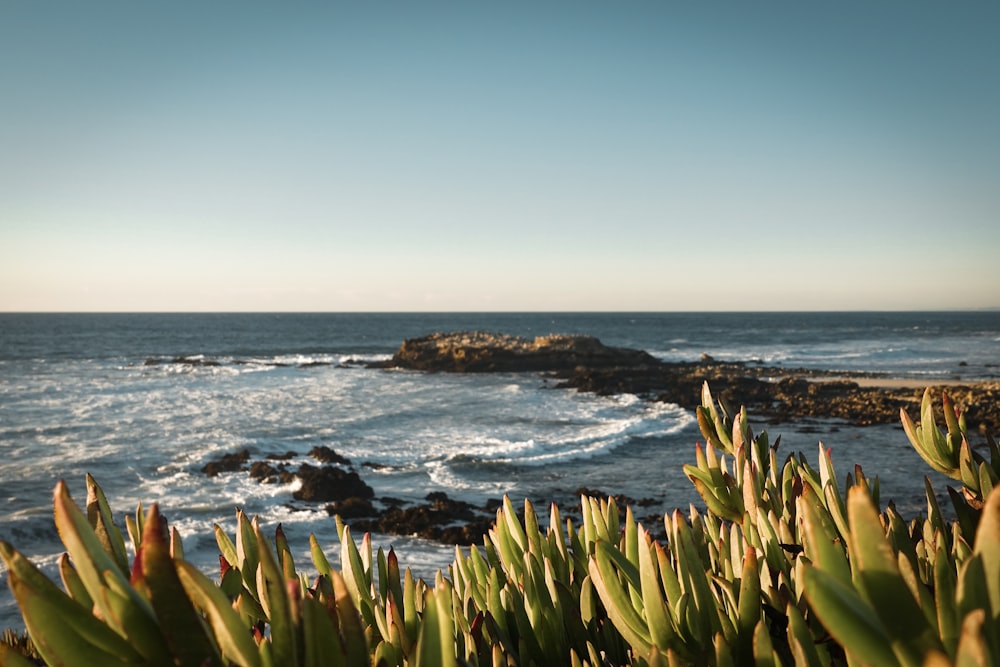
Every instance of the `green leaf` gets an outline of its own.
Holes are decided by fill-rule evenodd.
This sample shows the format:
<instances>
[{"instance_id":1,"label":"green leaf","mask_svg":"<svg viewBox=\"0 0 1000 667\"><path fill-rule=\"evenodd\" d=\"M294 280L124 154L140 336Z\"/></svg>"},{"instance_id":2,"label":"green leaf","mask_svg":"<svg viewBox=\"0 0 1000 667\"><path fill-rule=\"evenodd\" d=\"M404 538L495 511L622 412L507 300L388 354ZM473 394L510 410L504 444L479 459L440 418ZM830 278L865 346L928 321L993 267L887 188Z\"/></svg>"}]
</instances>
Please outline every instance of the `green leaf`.
<instances>
[{"instance_id":1,"label":"green leaf","mask_svg":"<svg viewBox=\"0 0 1000 667\"><path fill-rule=\"evenodd\" d=\"M944 649L900 574L896 557L887 541L877 513L867 492L862 487L853 487L849 491L847 505L851 533L849 543L853 576L866 600L871 604L888 633L893 646L902 661L909 665L920 665L924 654L932 650Z\"/></svg>"},{"instance_id":2,"label":"green leaf","mask_svg":"<svg viewBox=\"0 0 1000 667\"><path fill-rule=\"evenodd\" d=\"M664 652L671 647L675 639L675 631L669 617L668 607L661 589L658 576L659 570L658 565L654 561L651 553L654 549L652 541L646 531L641 531L641 542L638 547L638 565L641 587L642 601L649 633L652 643L659 649Z\"/></svg>"},{"instance_id":3,"label":"green leaf","mask_svg":"<svg viewBox=\"0 0 1000 667\"><path fill-rule=\"evenodd\" d=\"M955 663L956 667L985 667L996 663L991 657L988 645L985 640L986 632L985 628L986 620L985 610L977 610L967 616L963 622Z\"/></svg>"},{"instance_id":4,"label":"green leaf","mask_svg":"<svg viewBox=\"0 0 1000 667\"><path fill-rule=\"evenodd\" d=\"M713 595L706 566L694 541L694 530L675 513L673 536L677 557L677 562L681 584L691 595L693 606L691 613L698 617L696 624L704 632L710 632L712 636L722 629L716 609L717 605Z\"/></svg>"},{"instance_id":5,"label":"green leaf","mask_svg":"<svg viewBox=\"0 0 1000 667\"><path fill-rule=\"evenodd\" d=\"M174 566L164 532L165 521L161 521L158 507L155 503L151 508L142 538L142 548L139 558L142 576L150 592L150 601L155 612L160 630L177 665L197 667L206 663L213 665L220 665L214 646L206 635L202 624L189 598L183 594L183 588Z\"/></svg>"},{"instance_id":6,"label":"green leaf","mask_svg":"<svg viewBox=\"0 0 1000 667\"><path fill-rule=\"evenodd\" d=\"M249 590L259 598L263 593L258 591L256 587L256 574L259 563L258 544L254 534L255 529L258 523L256 517L251 521L242 510L237 509L237 518L236 542L235 546L236 554L236 565L240 571Z\"/></svg>"},{"instance_id":7,"label":"green leaf","mask_svg":"<svg viewBox=\"0 0 1000 667\"><path fill-rule=\"evenodd\" d=\"M714 638L715 660L716 667L736 667L739 663L734 660L733 649L729 645L722 633L717 633Z\"/></svg>"},{"instance_id":8,"label":"green leaf","mask_svg":"<svg viewBox=\"0 0 1000 667\"><path fill-rule=\"evenodd\" d=\"M222 590L191 564L186 562L178 562L176 567L179 580L191 601L205 616L212 630L225 659L241 667L259 667L260 660L256 645L250 635L249 628L233 609L227 597Z\"/></svg>"},{"instance_id":9,"label":"green leaf","mask_svg":"<svg viewBox=\"0 0 1000 667\"><path fill-rule=\"evenodd\" d=\"M589 567L591 580L614 625L633 649L642 654L647 653L652 645L652 641L647 624L639 615L634 608L628 593L618 578L611 555L614 549L600 548L607 543L599 542L597 551L590 561Z\"/></svg>"},{"instance_id":10,"label":"green leaf","mask_svg":"<svg viewBox=\"0 0 1000 667\"><path fill-rule=\"evenodd\" d=\"M790 603L786 607L786 615L788 619L788 626L787 630L788 640L797 667L808 665L810 667L823 667L810 630L804 619L800 610L794 604ZM895 662L873 662L868 664L888 667L894 665ZM819 570L812 569L822 577L827 577ZM821 588L820 594L824 593ZM807 583L806 588L810 588Z\"/></svg>"},{"instance_id":11,"label":"green leaf","mask_svg":"<svg viewBox=\"0 0 1000 667\"><path fill-rule=\"evenodd\" d=\"M738 658L749 662L753 655L752 645L754 632L761 619L762 611L762 603L758 562L754 548L749 548L745 551L740 583L738 605L738 635L740 642L735 648L738 652Z\"/></svg>"},{"instance_id":12,"label":"green leaf","mask_svg":"<svg viewBox=\"0 0 1000 667\"><path fill-rule=\"evenodd\" d=\"M938 540L933 569L933 576L935 607L940 638L948 655L954 655L957 647L960 626L956 604L956 577L952 563L949 559L947 547L943 540Z\"/></svg>"},{"instance_id":13,"label":"green leaf","mask_svg":"<svg viewBox=\"0 0 1000 667\"><path fill-rule=\"evenodd\" d=\"M32 638L36 648L48 664L86 667L90 665L117 665L138 664L143 660L139 657L122 657L131 650L127 645L117 652L112 652L102 647L110 642L104 631L112 632L98 622L102 630L85 634L78 625L70 625L64 621L65 608L50 597L39 593L11 572L8 577L11 590L21 609L26 627Z\"/></svg>"},{"instance_id":14,"label":"green leaf","mask_svg":"<svg viewBox=\"0 0 1000 667\"><path fill-rule=\"evenodd\" d=\"M446 590L436 590L429 596L424 613L424 620L417 646L416 667L457 667L457 662L454 650L455 643L451 632L450 591Z\"/></svg>"},{"instance_id":15,"label":"green leaf","mask_svg":"<svg viewBox=\"0 0 1000 667\"><path fill-rule=\"evenodd\" d=\"M254 535L244 539L244 549L252 540L253 544L252 549L259 559L259 569L258 580L262 583L258 591L267 613L271 628L271 641L275 665L298 665L299 649L296 634L293 607L285 577L266 538L262 534L258 525L254 525Z\"/></svg>"},{"instance_id":16,"label":"green leaf","mask_svg":"<svg viewBox=\"0 0 1000 667\"><path fill-rule=\"evenodd\" d=\"M331 581L335 595L337 616L345 650L346 651L347 665L351 667L368 665L368 646L358 610L353 601L343 578L338 572L334 571L331 574Z\"/></svg>"},{"instance_id":17,"label":"green leaf","mask_svg":"<svg viewBox=\"0 0 1000 667\"><path fill-rule=\"evenodd\" d=\"M502 515L510 536L516 544L518 548L518 554L522 553L528 549L528 539L508 496L504 494L502 509Z\"/></svg>"},{"instance_id":18,"label":"green leaf","mask_svg":"<svg viewBox=\"0 0 1000 667\"><path fill-rule=\"evenodd\" d=\"M315 567L320 575L329 577L332 568L323 550L314 534L310 534L310 552Z\"/></svg>"},{"instance_id":19,"label":"green leaf","mask_svg":"<svg viewBox=\"0 0 1000 667\"><path fill-rule=\"evenodd\" d=\"M105 551L115 560L124 576L129 576L129 568L123 536L119 528L114 524L111 511L103 491L91 475L87 473L86 477L87 493L87 500L86 504L88 519Z\"/></svg>"},{"instance_id":20,"label":"green leaf","mask_svg":"<svg viewBox=\"0 0 1000 667\"><path fill-rule=\"evenodd\" d=\"M374 604L371 594L371 581L360 552L353 538L349 527L345 526L341 538L341 568L347 586L353 597L354 603L358 608L366 625L374 625Z\"/></svg>"},{"instance_id":21,"label":"green leaf","mask_svg":"<svg viewBox=\"0 0 1000 667\"><path fill-rule=\"evenodd\" d=\"M93 609L93 602L83 583L78 574L73 566L68 554L64 553L60 556L58 564L60 573L60 577L66 590L74 600L75 600L85 609Z\"/></svg>"},{"instance_id":22,"label":"green leaf","mask_svg":"<svg viewBox=\"0 0 1000 667\"><path fill-rule=\"evenodd\" d=\"M302 617L304 648L304 666L309 667L343 667L346 663L346 657L339 635L327 609L316 600L307 596L302 601Z\"/></svg>"},{"instance_id":23,"label":"green leaf","mask_svg":"<svg viewBox=\"0 0 1000 667\"><path fill-rule=\"evenodd\" d=\"M402 604L403 598L403 590L399 567L398 558L395 553L394 549L390 546L386 561L386 577L388 581L388 588L392 599L398 604Z\"/></svg>"},{"instance_id":24,"label":"green leaf","mask_svg":"<svg viewBox=\"0 0 1000 667\"><path fill-rule=\"evenodd\" d=\"M240 569L240 563L237 554L236 547L230 538L218 524L214 524L213 528L217 544L222 555L231 567Z\"/></svg>"},{"instance_id":25,"label":"green leaf","mask_svg":"<svg viewBox=\"0 0 1000 667\"><path fill-rule=\"evenodd\" d=\"M7 543L0 541L0 554L7 567L8 583L21 611L26 626L40 652L52 664L59 664L61 659L78 655L75 651L82 651L81 656L108 656L109 664L141 661L142 657L125 639L95 617L86 609L60 589L19 552Z\"/></svg>"},{"instance_id":26,"label":"green leaf","mask_svg":"<svg viewBox=\"0 0 1000 667\"><path fill-rule=\"evenodd\" d=\"M28 659L12 646L0 641L0 665L4 665L4 667L36 667L36 663Z\"/></svg>"},{"instance_id":27,"label":"green leaf","mask_svg":"<svg viewBox=\"0 0 1000 667\"><path fill-rule=\"evenodd\" d=\"M72 500L64 481L57 484L54 494L54 516L57 529L83 584L106 623L118 633L130 639L137 650L148 660L161 660L168 652L152 607L127 581L112 556L105 551L87 519Z\"/></svg>"},{"instance_id":28,"label":"green leaf","mask_svg":"<svg viewBox=\"0 0 1000 667\"><path fill-rule=\"evenodd\" d=\"M753 639L753 663L758 667L779 667L780 662L774 651L768 627L763 617L757 624L754 630Z\"/></svg>"},{"instance_id":29,"label":"green leaf","mask_svg":"<svg viewBox=\"0 0 1000 667\"><path fill-rule=\"evenodd\" d=\"M985 578L986 588L992 612L992 620L1000 619L1000 486L992 491L986 500L973 547L973 553L982 559Z\"/></svg>"},{"instance_id":30,"label":"green leaf","mask_svg":"<svg viewBox=\"0 0 1000 667\"><path fill-rule=\"evenodd\" d=\"M805 556L816 566L822 569L845 585L849 585L852 579L850 569L841 537L832 518L825 510L810 487L805 487L803 494L797 501L797 511L803 522L803 544Z\"/></svg>"}]
</instances>

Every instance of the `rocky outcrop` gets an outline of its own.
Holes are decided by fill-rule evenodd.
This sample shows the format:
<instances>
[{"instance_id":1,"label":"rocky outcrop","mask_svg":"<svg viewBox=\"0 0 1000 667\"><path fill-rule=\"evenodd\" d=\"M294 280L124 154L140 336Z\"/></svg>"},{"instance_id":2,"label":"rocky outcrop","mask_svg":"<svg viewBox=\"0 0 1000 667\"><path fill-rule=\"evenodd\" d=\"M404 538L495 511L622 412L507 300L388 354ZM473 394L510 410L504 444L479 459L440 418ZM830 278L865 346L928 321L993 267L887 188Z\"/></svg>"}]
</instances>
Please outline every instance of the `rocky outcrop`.
<instances>
[{"instance_id":1,"label":"rocky outcrop","mask_svg":"<svg viewBox=\"0 0 1000 667\"><path fill-rule=\"evenodd\" d=\"M443 492L433 492L426 497L427 503L407 508L392 506L368 520L355 520L351 522L352 530L379 532L387 534L412 535L444 543L466 545L480 543L494 521L496 516L465 502L451 499ZM327 508L329 512L343 515L337 507L332 506Z\"/></svg>"},{"instance_id":2,"label":"rocky outcrop","mask_svg":"<svg viewBox=\"0 0 1000 667\"><path fill-rule=\"evenodd\" d=\"M296 474L302 482L301 488L293 493L293 497L297 500L316 502L323 502L340 501L350 498L371 499L374 495L372 488L362 481L356 472L348 472L334 466L327 466L316 467L309 464L302 464Z\"/></svg>"},{"instance_id":3,"label":"rocky outcrop","mask_svg":"<svg viewBox=\"0 0 1000 667\"><path fill-rule=\"evenodd\" d=\"M860 379L877 377L872 374L838 374L810 369L785 369L734 362L720 362L710 359L702 362L664 363L636 368L591 369L579 368L557 374L561 381L557 386L605 395L631 393L693 409L700 405L703 382L708 382L714 395L736 408L745 405L752 416L776 423L785 423L806 418L838 418L857 426L899 423L900 408L917 418L924 387L892 386L864 386ZM945 390L964 411L970 429L994 435L1000 433L1000 382L975 382L970 384L933 387L937 397Z\"/></svg>"},{"instance_id":4,"label":"rocky outcrop","mask_svg":"<svg viewBox=\"0 0 1000 667\"><path fill-rule=\"evenodd\" d=\"M698 362L663 362L640 350L605 346L595 337L557 334L530 339L504 334L480 332L437 333L404 341L390 361L372 365L381 367L450 372L548 372L561 381L556 386L607 395L630 393L692 409L700 405L702 385L708 380L714 394L735 407L745 405L754 416L778 423L809 418L841 418L855 425L897 424L901 407L916 416L924 388L861 385L857 380L874 374L769 367L759 363L719 361L706 354ZM943 388L959 401L971 428L995 435L1000 432L1000 383L976 382L967 385L935 388L937 395Z\"/></svg>"},{"instance_id":5,"label":"rocky outcrop","mask_svg":"<svg viewBox=\"0 0 1000 667\"><path fill-rule=\"evenodd\" d=\"M238 452L225 454L219 458L206 464L201 470L209 477L215 477L221 473L238 471L244 468L250 457L249 450L243 449Z\"/></svg>"},{"instance_id":6,"label":"rocky outcrop","mask_svg":"<svg viewBox=\"0 0 1000 667\"><path fill-rule=\"evenodd\" d=\"M347 466L351 465L351 461L328 446L321 445L312 448L308 453L308 455L323 463L329 463Z\"/></svg>"},{"instance_id":7,"label":"rocky outcrop","mask_svg":"<svg viewBox=\"0 0 1000 667\"><path fill-rule=\"evenodd\" d=\"M455 332L451 333L437 333L404 341L391 360L380 365L384 367L429 371L460 372L497 372L556 371L584 367L591 368L632 367L658 363L656 359L644 351L624 348L608 347L595 338L588 336L556 334L529 339L511 335L482 332Z\"/></svg>"}]
</instances>

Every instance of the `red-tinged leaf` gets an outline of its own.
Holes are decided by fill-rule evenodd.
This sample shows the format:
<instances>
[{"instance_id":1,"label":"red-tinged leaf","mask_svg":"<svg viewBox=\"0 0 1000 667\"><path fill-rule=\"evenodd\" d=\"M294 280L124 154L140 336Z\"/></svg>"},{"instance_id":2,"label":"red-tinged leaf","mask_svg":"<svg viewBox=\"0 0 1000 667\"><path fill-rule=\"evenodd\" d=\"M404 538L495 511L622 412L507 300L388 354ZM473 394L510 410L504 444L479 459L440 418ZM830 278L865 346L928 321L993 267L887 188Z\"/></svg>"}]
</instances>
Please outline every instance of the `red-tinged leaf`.
<instances>
[{"instance_id":1,"label":"red-tinged leaf","mask_svg":"<svg viewBox=\"0 0 1000 667\"><path fill-rule=\"evenodd\" d=\"M154 504L150 510L142 538L142 575L150 593L150 601L158 619L160 628L177 665L197 667L204 665L221 665L216 648L207 635L198 613L185 593L171 556L164 521L159 513L158 506Z\"/></svg>"}]
</instances>

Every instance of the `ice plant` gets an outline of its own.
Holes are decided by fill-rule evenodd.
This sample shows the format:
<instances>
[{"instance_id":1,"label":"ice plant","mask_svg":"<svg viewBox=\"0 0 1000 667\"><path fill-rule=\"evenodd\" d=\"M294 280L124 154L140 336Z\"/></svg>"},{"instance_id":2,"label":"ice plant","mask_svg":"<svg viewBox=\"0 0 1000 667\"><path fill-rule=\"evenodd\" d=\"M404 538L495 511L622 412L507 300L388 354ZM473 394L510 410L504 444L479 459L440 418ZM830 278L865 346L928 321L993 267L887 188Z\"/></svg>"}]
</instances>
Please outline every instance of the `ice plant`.
<instances>
[{"instance_id":1,"label":"ice plant","mask_svg":"<svg viewBox=\"0 0 1000 667\"><path fill-rule=\"evenodd\" d=\"M401 569L394 551L373 550L368 534L358 543L338 517L339 563L332 565L316 536L310 536L311 574L298 569L280 525L269 539L256 519L236 511L234 536L214 526L221 559L217 581L186 562L180 534L168 528L156 505L125 517L130 550L98 484L88 476L86 509L81 511L62 482L54 492L54 520L68 552L59 561L61 589L9 544L0 542L10 584L32 642L8 632L0 643L0 664L21 667L37 656L52 665L458 665L918 665L1000 665L1000 451L989 441L989 460L970 447L961 415L946 395L942 400L948 434L936 428L932 396L925 394L920 425L901 415L908 438L930 465L964 485L949 491L957 520L946 522L929 481L926 485L927 516L906 521L891 503L881 508L878 481L856 467L840 486L828 451L820 444L816 468L801 453L778 458L778 443L751 432L746 415L716 404L706 384L697 417L705 442L685 470L705 504L664 516L667 540L657 542L626 508L623 519L614 500L583 497L580 526L563 520L553 504L544 529L529 501L520 513L506 497L482 546L456 550L455 562L429 584Z\"/></svg>"}]
</instances>

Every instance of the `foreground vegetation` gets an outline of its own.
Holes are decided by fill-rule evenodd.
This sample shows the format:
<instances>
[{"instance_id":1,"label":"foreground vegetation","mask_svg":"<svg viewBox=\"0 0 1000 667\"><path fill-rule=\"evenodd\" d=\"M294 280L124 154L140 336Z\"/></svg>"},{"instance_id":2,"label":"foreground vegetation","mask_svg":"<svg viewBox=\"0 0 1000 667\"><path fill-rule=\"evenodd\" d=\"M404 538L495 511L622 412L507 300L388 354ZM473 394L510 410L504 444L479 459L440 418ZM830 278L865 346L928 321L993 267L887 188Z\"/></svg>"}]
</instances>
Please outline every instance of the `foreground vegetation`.
<instances>
[{"instance_id":1,"label":"foreground vegetation","mask_svg":"<svg viewBox=\"0 0 1000 667\"><path fill-rule=\"evenodd\" d=\"M581 525L562 520L553 504L544 530L529 501L519 513L507 498L483 546L457 550L453 564L428 584L401 569L393 551L373 550L367 534L358 542L338 519L339 565L331 565L315 537L310 537L312 573L295 563L280 526L271 540L257 521L237 512L235 536L216 526L215 535L222 556L220 580L214 581L184 560L182 540L153 506L126 517L124 534L116 525L100 487L88 476L86 510L78 508L61 482L54 493L55 522L68 553L59 562L61 589L11 546L0 542L0 550L31 641L8 633L0 647L0 664L21 667L36 659L58 665L633 665L1000 665L1000 489L1000 448L990 440L985 456L970 446L963 421L946 395L937 407L926 393L918 424L901 414L909 440L929 465L961 485L947 490L955 519L946 522L930 483L926 484L927 516L906 520L890 502L881 507L878 482L858 468L838 483L829 454L820 446L816 469L799 453L779 460L777 443L751 432L745 411L735 413L715 402L706 385L697 418L705 441L686 470L706 507L663 517L668 539L661 544L614 502L584 497ZM936 424L935 408L943 415L944 432Z\"/></svg>"}]
</instances>

